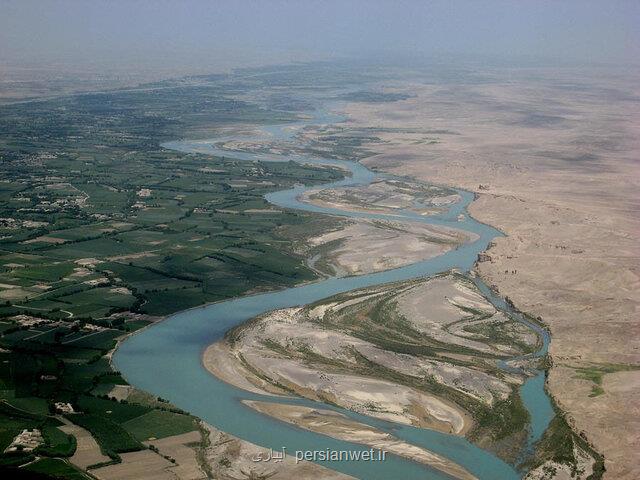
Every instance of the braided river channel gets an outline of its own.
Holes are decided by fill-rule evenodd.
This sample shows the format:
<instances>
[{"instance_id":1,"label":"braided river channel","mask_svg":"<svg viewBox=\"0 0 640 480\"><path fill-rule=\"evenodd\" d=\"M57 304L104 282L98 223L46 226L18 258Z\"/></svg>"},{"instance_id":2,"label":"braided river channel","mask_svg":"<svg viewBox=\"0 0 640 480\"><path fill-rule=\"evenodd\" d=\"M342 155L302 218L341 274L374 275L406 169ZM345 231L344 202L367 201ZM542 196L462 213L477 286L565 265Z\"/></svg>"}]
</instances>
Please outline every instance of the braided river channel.
<instances>
[{"instance_id":1,"label":"braided river channel","mask_svg":"<svg viewBox=\"0 0 640 480\"><path fill-rule=\"evenodd\" d=\"M244 391L217 379L204 368L201 358L205 348L222 338L228 330L256 316L272 310L308 304L350 290L420 277L427 277L454 269L469 273L479 255L500 232L471 218L465 210L475 197L472 193L458 190L460 200L443 213L427 216L400 210L391 215L365 213L320 207L299 201L299 196L312 187L300 186L266 195L267 200L278 207L332 215L417 222L447 226L477 234L477 239L438 256L403 267L360 276L334 277L282 290L237 298L177 313L129 337L120 344L113 357L114 365L131 385L165 399L223 431L258 445L280 451L284 446L288 452L307 450L335 450L368 451L369 447L336 439L293 426L264 415L243 404L241 400L261 400L335 410L353 419L391 433L398 438L448 458L482 480L519 479L522 473L493 454L478 447L462 437L384 421L333 406L296 397L273 397ZM373 172L357 162L312 157L304 155L275 155L222 149L218 145L229 137L203 141L176 141L163 144L165 148L191 153L203 153L246 161L294 161L303 164L337 167L350 173L344 179L321 186L325 188L367 185L376 180L390 176ZM384 461L337 461L317 462L327 467L363 479L449 479L449 475L413 461L389 454ZM550 401L544 389L544 372L538 370L519 390L530 416L529 437L520 457L524 458L531 453L533 445L545 431L554 414ZM293 141L295 132L306 125L339 123L340 118L327 111L319 111L310 120L262 128L263 139ZM529 356L543 356L547 353L549 338L547 331L514 310L475 276L473 281L491 303L535 331L541 340L539 350ZM503 361L498 365L505 370L516 368Z\"/></svg>"}]
</instances>

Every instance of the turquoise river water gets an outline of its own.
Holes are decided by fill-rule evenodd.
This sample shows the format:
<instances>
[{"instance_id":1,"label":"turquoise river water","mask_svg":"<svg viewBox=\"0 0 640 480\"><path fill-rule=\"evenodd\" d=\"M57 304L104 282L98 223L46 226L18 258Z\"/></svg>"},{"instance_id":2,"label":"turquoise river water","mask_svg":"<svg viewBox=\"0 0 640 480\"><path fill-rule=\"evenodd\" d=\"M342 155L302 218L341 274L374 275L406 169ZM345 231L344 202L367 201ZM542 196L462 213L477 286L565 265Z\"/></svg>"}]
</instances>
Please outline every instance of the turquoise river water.
<instances>
[{"instance_id":1,"label":"turquoise river water","mask_svg":"<svg viewBox=\"0 0 640 480\"><path fill-rule=\"evenodd\" d=\"M242 297L181 312L126 339L114 353L113 363L131 385L166 399L223 431L259 445L279 451L285 446L288 452L307 450L369 450L365 446L338 440L295 427L263 415L242 404L241 400L265 400L333 409L359 421L392 433L399 438L432 451L457 463L482 480L518 479L521 473L491 453L481 449L461 437L379 420L335 407L295 397L276 399L238 389L212 376L202 365L201 356L208 345L222 338L229 329L267 311L306 304L346 291L379 284L433 275L453 269L469 273L477 257L500 232L475 220L467 214L466 208L475 196L459 189L460 201L441 214L425 217L409 211L400 211L392 216L346 211L309 205L298 200L299 195L311 187L297 186L291 189L268 194L265 198L278 207L335 215L412 221L448 226L478 234L478 239L436 257L400 268L366 275L326 279L313 283L274 292ZM279 156L259 153L233 152L218 148L215 143L224 139L212 141L178 141L166 143L163 147L184 152L198 152L250 161L295 161L306 164L335 166L347 171L351 175L323 187L365 185L385 175L375 173L356 162L300 156ZM449 479L445 473L393 455L387 455L385 461L340 461L318 462L328 467L364 479ZM544 372L539 372L520 387L523 401L531 417L529 439L521 457L526 456L547 427L554 414L544 388ZM292 141L294 132L306 124L326 124L340 121L339 117L322 110L309 121L263 128L263 136L275 140ZM475 277L476 285L494 305L535 330L542 340L540 349L532 355L541 356L547 352L549 339L547 332L518 313ZM500 366L506 370L514 368L502 361Z\"/></svg>"}]
</instances>

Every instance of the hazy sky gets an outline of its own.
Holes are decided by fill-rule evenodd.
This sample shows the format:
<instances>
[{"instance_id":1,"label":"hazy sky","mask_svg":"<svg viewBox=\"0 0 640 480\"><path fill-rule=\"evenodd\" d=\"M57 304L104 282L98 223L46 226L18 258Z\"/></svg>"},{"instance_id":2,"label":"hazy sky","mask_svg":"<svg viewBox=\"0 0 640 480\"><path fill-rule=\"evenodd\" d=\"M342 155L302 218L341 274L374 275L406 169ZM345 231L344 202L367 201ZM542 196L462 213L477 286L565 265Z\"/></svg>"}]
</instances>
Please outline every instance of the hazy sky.
<instances>
[{"instance_id":1,"label":"hazy sky","mask_svg":"<svg viewBox=\"0 0 640 480\"><path fill-rule=\"evenodd\" d=\"M133 62L193 65L207 69L243 64L359 55L368 56L380 54L461 55L531 56L588 62L636 63L640 55L640 1L540 0L407 1L351 0L333 1L282 0L138 1L0 0L0 60L36 62L85 62L93 60L124 64Z\"/></svg>"}]
</instances>

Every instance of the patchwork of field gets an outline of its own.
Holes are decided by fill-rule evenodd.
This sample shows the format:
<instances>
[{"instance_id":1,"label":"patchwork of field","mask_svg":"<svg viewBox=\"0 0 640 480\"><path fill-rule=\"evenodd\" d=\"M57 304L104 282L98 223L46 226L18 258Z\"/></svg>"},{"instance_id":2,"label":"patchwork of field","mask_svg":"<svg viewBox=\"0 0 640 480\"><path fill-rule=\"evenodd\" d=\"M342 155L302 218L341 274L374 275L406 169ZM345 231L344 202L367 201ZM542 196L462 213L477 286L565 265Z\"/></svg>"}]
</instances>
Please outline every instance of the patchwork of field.
<instances>
[{"instance_id":1,"label":"patchwork of field","mask_svg":"<svg viewBox=\"0 0 640 480\"><path fill-rule=\"evenodd\" d=\"M67 96L0 105L0 358L0 453L26 429L39 431L43 441L35 449L0 454L0 465L23 465L67 478L85 478L82 469L101 479L146 474L150 477L202 478L204 474L195 453L203 444L196 419L161 400L132 389L108 361L119 339L173 312L251 292L285 287L316 278L317 274L293 248L296 239L281 235L285 228L313 223L312 216L272 208L262 196L301 183L323 183L343 177L343 172L288 163L250 163L196 154L183 154L162 148L160 143L189 135L206 138L218 134L231 125L276 122L294 118L291 113L268 111L256 105L230 98L226 86L203 79L184 87L118 91Z\"/></svg>"},{"instance_id":2,"label":"patchwork of field","mask_svg":"<svg viewBox=\"0 0 640 480\"><path fill-rule=\"evenodd\" d=\"M0 298L7 303L1 313L27 313L54 318L102 319L116 312L129 310L158 315L228 297L256 288L271 288L311 279L315 275L287 246L288 239L274 236L273 224L305 223L305 216L271 209L262 196L277 185L281 188L301 180L308 173L307 181L329 180L332 175L327 169L314 170L288 165L270 164L260 167L237 165L230 161L188 158L181 161L179 176L171 163L165 172L150 164L155 177L141 184L138 173L129 173L137 181L128 188L104 168L105 183L118 184L117 192L111 192L104 185L102 195L129 199L122 212L113 212L109 215L96 213L95 205L100 201L94 187L90 198L80 207L82 215L62 213L57 225L49 222L54 216L41 204L38 184L47 180L25 179L21 193L15 197L8 191L7 202L19 201L29 213L20 214L33 218L39 218L44 225L31 228L20 226L5 228L0 247ZM200 173L197 167L209 163L225 168L224 173ZM247 177L270 178L274 184L265 186L260 179L252 183ZM243 188L230 186L235 179L244 179ZM138 194L147 186L144 197Z\"/></svg>"},{"instance_id":3,"label":"patchwork of field","mask_svg":"<svg viewBox=\"0 0 640 480\"><path fill-rule=\"evenodd\" d=\"M289 121L315 107L307 92L322 92L328 100L347 101L348 122L301 128L289 144L230 142L225 146L259 152L305 154L365 161L369 167L401 176L361 188L317 190L303 200L348 210L390 214L402 209L425 215L436 213L457 197L448 187L427 187L413 178L478 192L470 213L505 232L481 258L477 271L520 309L545 322L552 332L549 385L559 413L537 446L528 478L635 478L639 469L635 454L640 440L637 416L638 362L636 345L638 291L637 206L637 88L627 72L522 71L413 69L394 73L323 64L158 82L139 89L67 96L0 106L0 450L4 450L25 428L41 431L43 441L35 450L0 455L0 465L25 464L25 469L70 478L87 478L77 467L105 479L129 475L188 478L211 476L290 478L347 478L313 464L286 465L277 471L253 471L259 447L211 429L204 435L195 419L161 400L133 389L109 364L109 356L118 339L168 314L205 303L313 280L320 275L355 275L403 265L436 255L470 239L450 230L323 217L272 208L262 195L300 183L317 184L340 178L342 172L287 163L247 163L200 154L183 154L160 148L162 142L184 137L202 139L253 131L256 125ZM464 277L452 275L345 294L301 309L275 312L238 329L206 352L207 365L219 378L255 392L291 392L397 422L424 426L462 435L510 461L523 443L528 419L516 391L526 374L500 372L495 363L508 356L534 350L538 339L490 306ZM330 424L333 434L370 443L380 436L323 411L274 410L274 404L253 405L280 420L311 429ZM593 452L587 441L604 454L606 473Z\"/></svg>"},{"instance_id":4,"label":"patchwork of field","mask_svg":"<svg viewBox=\"0 0 640 480\"><path fill-rule=\"evenodd\" d=\"M206 472L201 466L197 457L198 451L202 442L201 432L197 429L190 432L145 442L149 450L144 450L122 454L120 463L105 466L92 470L92 474L100 480L118 480L122 479L143 480L165 479L170 480L203 480L208 478Z\"/></svg>"},{"instance_id":5,"label":"patchwork of field","mask_svg":"<svg viewBox=\"0 0 640 480\"><path fill-rule=\"evenodd\" d=\"M85 343L57 341L50 337L46 341L44 335L34 333L35 329L25 329L17 331L30 335L22 340L5 333L0 340L3 346L20 350L4 350L0 355L2 362L0 372L0 450L4 451L13 439L22 431L36 429L42 433L43 441L34 450L23 449L0 457L0 465L20 465L42 458L68 459L69 464L83 470L92 470L106 464L120 464L129 452L148 452L152 455L159 455L142 443L192 432L200 436L196 419L165 402L137 392L129 387L128 395L118 400L109 393L126 383L111 367L106 355L113 347L113 336L101 338L89 333ZM80 473L67 464L64 471ZM120 337L127 333L123 330L112 330ZM176 468L176 462L171 462L172 468Z\"/></svg>"}]
</instances>

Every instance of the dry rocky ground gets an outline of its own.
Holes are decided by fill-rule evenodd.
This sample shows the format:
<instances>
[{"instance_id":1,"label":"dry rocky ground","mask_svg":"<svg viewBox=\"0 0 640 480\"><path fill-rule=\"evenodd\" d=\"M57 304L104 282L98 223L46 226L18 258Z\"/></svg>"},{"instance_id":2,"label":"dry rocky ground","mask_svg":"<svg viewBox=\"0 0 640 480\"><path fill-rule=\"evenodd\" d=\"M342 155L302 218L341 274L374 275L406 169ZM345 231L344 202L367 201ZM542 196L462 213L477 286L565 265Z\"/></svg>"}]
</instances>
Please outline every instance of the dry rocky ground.
<instances>
[{"instance_id":1,"label":"dry rocky ground","mask_svg":"<svg viewBox=\"0 0 640 480\"><path fill-rule=\"evenodd\" d=\"M640 326L637 318L640 302L639 272L640 192L640 92L637 72L604 69L574 70L566 69L526 69L487 73L487 81L441 85L409 84L396 86L393 91L412 93L413 98L391 103L351 103L345 108L353 128L372 128L382 140L370 147L378 153L363 162L370 167L422 180L468 189L480 194L469 210L476 218L502 230L507 236L497 239L486 260L478 265L479 274L522 310L542 319L552 332L551 355L553 363L547 383L550 392L575 429L583 434L605 458L606 479L634 479L640 477L640 399Z\"/></svg>"}]
</instances>

